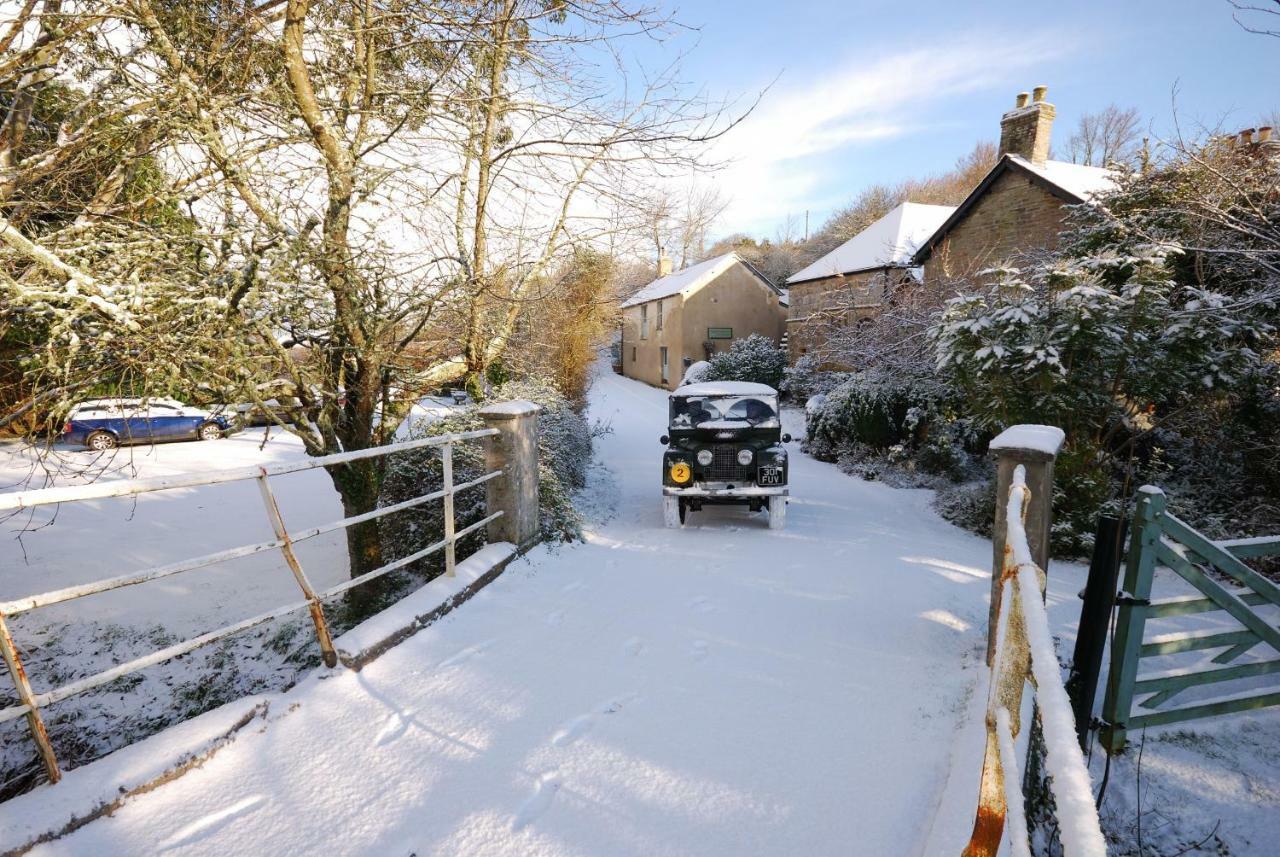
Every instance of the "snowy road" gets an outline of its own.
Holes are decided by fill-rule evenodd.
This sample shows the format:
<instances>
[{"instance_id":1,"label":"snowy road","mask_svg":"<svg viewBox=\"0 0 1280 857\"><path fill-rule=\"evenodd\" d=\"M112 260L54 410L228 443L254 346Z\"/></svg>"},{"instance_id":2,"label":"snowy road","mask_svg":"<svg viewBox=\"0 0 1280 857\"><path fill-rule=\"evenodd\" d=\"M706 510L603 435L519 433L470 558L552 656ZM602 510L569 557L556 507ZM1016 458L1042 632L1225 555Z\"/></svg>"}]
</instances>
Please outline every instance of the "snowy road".
<instances>
[{"instance_id":1,"label":"snowy road","mask_svg":"<svg viewBox=\"0 0 1280 857\"><path fill-rule=\"evenodd\" d=\"M764 516L730 508L694 514L683 532L662 529L657 438L665 428L665 393L606 373L593 390L592 416L613 424L598 450L611 469L592 489L617 510L583 545L535 551L459 610L362 670L310 678L275 702L266 728L241 737L202 766L34 854L657 855L923 855L947 780L960 724L971 712L983 636L991 545L943 522L928 509L928 494L862 482L794 451L788 529L769 532Z\"/></svg>"}]
</instances>

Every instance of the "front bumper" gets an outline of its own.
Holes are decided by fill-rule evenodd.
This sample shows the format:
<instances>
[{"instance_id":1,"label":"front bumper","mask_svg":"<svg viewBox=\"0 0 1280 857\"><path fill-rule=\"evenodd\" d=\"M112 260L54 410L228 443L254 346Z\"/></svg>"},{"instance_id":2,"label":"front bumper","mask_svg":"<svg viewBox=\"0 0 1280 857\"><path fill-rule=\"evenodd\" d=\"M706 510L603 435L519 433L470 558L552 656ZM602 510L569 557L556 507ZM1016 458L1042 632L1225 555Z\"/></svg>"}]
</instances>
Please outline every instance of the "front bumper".
<instances>
[{"instance_id":1,"label":"front bumper","mask_svg":"<svg viewBox=\"0 0 1280 857\"><path fill-rule=\"evenodd\" d=\"M788 486L773 486L745 485L728 487L728 483L704 482L685 487L663 486L663 496L703 498L713 498L787 496L789 492Z\"/></svg>"}]
</instances>

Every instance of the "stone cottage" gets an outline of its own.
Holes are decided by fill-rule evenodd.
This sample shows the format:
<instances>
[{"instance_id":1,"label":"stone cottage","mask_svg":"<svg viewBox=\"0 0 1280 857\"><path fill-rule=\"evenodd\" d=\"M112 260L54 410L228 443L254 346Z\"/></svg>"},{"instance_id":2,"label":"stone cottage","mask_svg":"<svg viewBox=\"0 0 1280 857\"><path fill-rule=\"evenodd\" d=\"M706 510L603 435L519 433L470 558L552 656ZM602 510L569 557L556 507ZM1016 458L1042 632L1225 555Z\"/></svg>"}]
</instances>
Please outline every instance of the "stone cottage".
<instances>
[{"instance_id":1,"label":"stone cottage","mask_svg":"<svg viewBox=\"0 0 1280 857\"><path fill-rule=\"evenodd\" d=\"M729 348L735 340L757 333L781 343L787 314L784 295L770 280L733 252L672 272L669 258L659 259L658 278L622 303L621 374L653 385L671 388L679 384L687 365Z\"/></svg>"},{"instance_id":2,"label":"stone cottage","mask_svg":"<svg viewBox=\"0 0 1280 857\"><path fill-rule=\"evenodd\" d=\"M1045 100L1048 88L1038 85L1031 94L1019 93L1014 109L1002 115L998 162L977 186L919 248L914 257L914 264L923 266L925 287L942 290L952 281L970 279L979 272L1025 253L1056 249L1068 213L1067 206L1081 204L1113 186L1113 174L1110 170L1049 159L1050 139L1056 108Z\"/></svg>"},{"instance_id":3,"label":"stone cottage","mask_svg":"<svg viewBox=\"0 0 1280 857\"><path fill-rule=\"evenodd\" d=\"M930 236L954 211L953 207L906 202L901 204L846 242L788 278L790 304L787 325L788 350L791 363L806 354L821 354L829 332L835 327L851 325L877 314L893 290L918 278L920 273L913 265L912 258L922 241Z\"/></svg>"}]
</instances>

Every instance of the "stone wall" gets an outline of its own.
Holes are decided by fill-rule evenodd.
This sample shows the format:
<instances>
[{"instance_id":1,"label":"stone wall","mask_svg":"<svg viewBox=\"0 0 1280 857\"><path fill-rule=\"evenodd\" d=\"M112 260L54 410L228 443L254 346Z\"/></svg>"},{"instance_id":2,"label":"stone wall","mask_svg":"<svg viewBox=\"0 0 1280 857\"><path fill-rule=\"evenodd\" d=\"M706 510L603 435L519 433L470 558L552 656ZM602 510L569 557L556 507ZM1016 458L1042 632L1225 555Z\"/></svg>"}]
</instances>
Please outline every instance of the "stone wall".
<instances>
[{"instance_id":1,"label":"stone wall","mask_svg":"<svg viewBox=\"0 0 1280 857\"><path fill-rule=\"evenodd\" d=\"M790 286L790 305L787 323L789 361L793 363L803 355L821 351L826 344L827 332L833 325L850 325L878 314L882 308L886 282L897 282L908 274L900 269L877 269L798 283Z\"/></svg>"},{"instance_id":2,"label":"stone wall","mask_svg":"<svg viewBox=\"0 0 1280 857\"><path fill-rule=\"evenodd\" d=\"M1066 218L1065 203L1019 169L1009 168L999 176L987 191L934 249L925 266L925 285L940 288L952 280L968 278L1022 252L1055 249Z\"/></svg>"}]
</instances>

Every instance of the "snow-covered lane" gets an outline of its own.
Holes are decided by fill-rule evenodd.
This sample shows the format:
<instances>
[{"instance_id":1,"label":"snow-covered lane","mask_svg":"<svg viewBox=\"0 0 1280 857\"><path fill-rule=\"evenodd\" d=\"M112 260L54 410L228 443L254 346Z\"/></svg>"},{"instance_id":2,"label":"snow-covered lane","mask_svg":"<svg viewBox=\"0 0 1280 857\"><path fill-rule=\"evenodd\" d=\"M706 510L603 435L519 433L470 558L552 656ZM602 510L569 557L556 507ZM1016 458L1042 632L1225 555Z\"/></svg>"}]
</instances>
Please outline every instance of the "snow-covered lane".
<instances>
[{"instance_id":1,"label":"snow-covered lane","mask_svg":"<svg viewBox=\"0 0 1280 857\"><path fill-rule=\"evenodd\" d=\"M593 487L616 504L616 515L579 546L536 550L453 615L398 647L359 673L316 674L273 703L271 722L259 733L244 735L201 767L35 853L589 855L907 855L923 853L981 663L991 545L947 525L928 510L928 495L855 480L793 450L792 502L786 531L768 531L764 517L733 508L694 513L684 531L663 530L658 483L666 394L605 373L592 393L592 415L613 425L598 447L611 472Z\"/></svg>"}]
</instances>

